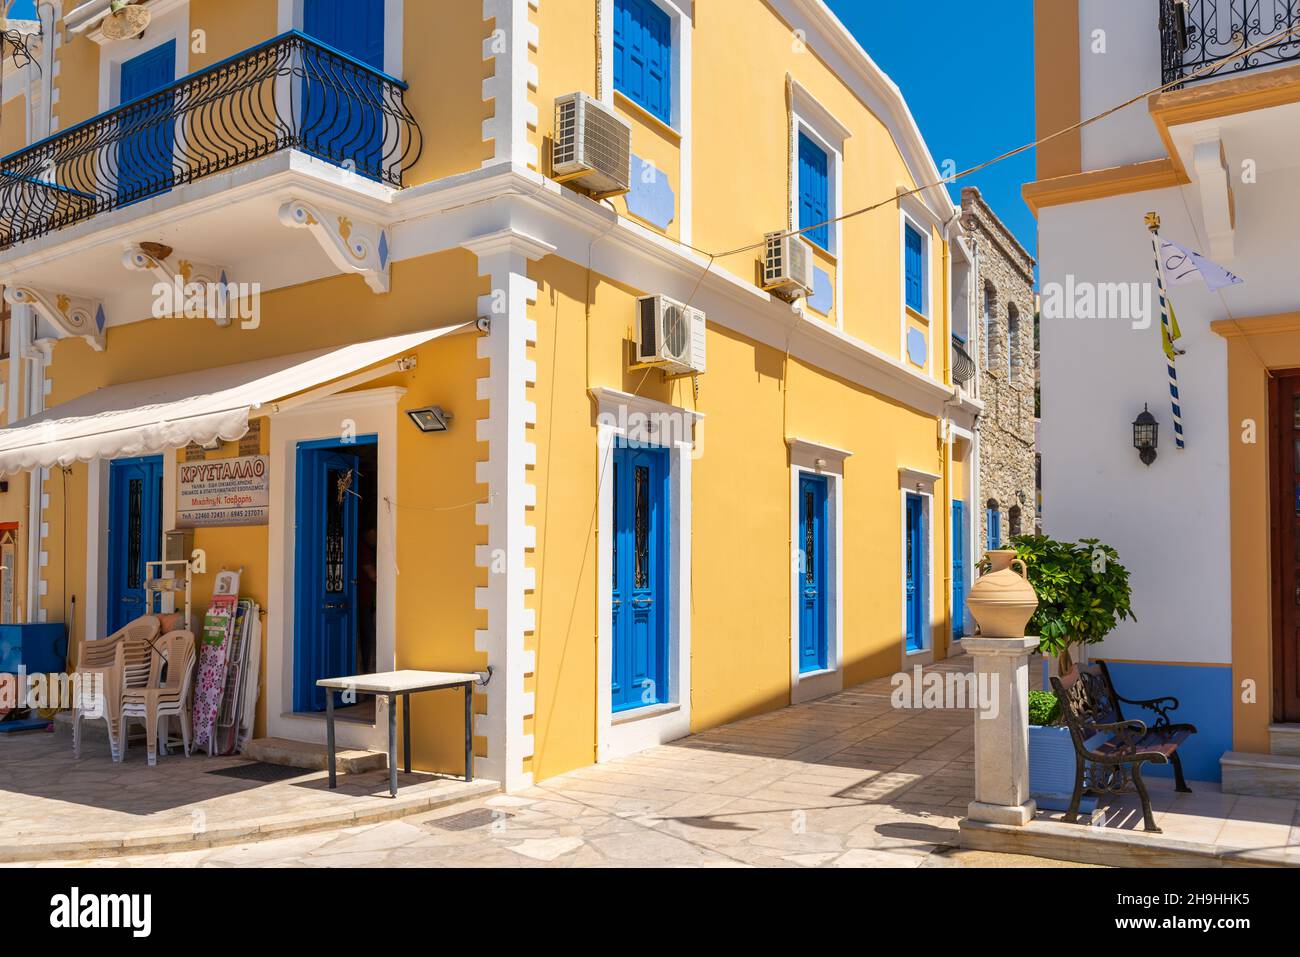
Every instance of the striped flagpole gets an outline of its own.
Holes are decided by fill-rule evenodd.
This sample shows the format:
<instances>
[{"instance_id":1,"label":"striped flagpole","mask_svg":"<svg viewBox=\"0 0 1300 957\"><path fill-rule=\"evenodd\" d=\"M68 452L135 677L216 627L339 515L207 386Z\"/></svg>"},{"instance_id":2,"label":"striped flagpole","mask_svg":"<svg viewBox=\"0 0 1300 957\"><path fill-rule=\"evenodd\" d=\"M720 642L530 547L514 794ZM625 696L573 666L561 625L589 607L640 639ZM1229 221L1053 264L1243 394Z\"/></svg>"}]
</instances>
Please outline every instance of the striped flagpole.
<instances>
[{"instance_id":1,"label":"striped flagpole","mask_svg":"<svg viewBox=\"0 0 1300 957\"><path fill-rule=\"evenodd\" d=\"M1185 438L1181 412L1181 404L1173 346L1174 339L1169 307L1164 284L1159 249L1159 235L1160 219L1158 213L1150 212L1145 217L1146 224L1152 235L1153 251L1155 259L1156 283L1161 312L1162 334L1162 352L1164 343L1168 342L1172 348L1165 355L1168 375L1176 448L1180 450L1185 450Z\"/></svg>"}]
</instances>

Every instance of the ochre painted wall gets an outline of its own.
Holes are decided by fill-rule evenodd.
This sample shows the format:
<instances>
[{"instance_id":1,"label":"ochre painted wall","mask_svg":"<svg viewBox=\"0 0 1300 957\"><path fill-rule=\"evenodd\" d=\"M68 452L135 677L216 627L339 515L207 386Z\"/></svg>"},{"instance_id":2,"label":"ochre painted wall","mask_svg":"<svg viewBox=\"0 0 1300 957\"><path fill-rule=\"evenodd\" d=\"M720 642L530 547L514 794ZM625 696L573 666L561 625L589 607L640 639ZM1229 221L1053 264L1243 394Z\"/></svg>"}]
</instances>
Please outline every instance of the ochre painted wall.
<instances>
[{"instance_id":1,"label":"ochre painted wall","mask_svg":"<svg viewBox=\"0 0 1300 957\"><path fill-rule=\"evenodd\" d=\"M190 70L197 71L276 35L277 17L276 3L265 0L190 0L190 25L191 35ZM206 49L202 51L195 49L194 31L203 30L202 44Z\"/></svg>"},{"instance_id":2,"label":"ochre painted wall","mask_svg":"<svg viewBox=\"0 0 1300 957\"><path fill-rule=\"evenodd\" d=\"M704 412L693 476L692 637L692 728L698 730L790 703L791 468L785 439L792 436L851 451L844 473L844 685L896 671L902 664L902 508L899 481L900 466L942 475L943 461L935 419L828 375L713 323L708 329L708 373L701 377L697 404L688 379L665 383L659 371L629 370L626 357L636 295L641 293L552 256L529 268L540 289L532 314L538 324L538 369L535 485L538 552L529 558L537 571L537 656L534 772L538 781L594 761L596 709L596 574L600 521L595 513L598 476L595 409L587 389L602 385ZM941 657L946 644L947 499L942 484L935 489L931 558L933 642Z\"/></svg>"},{"instance_id":3,"label":"ochre painted wall","mask_svg":"<svg viewBox=\"0 0 1300 957\"><path fill-rule=\"evenodd\" d=\"M786 86L787 72L853 133L845 144L839 213L890 200L899 186L917 186L886 126L809 48L795 44L792 31L768 4L755 0L751 15L736 18L733 3L696 3L693 33L693 246L708 252L723 252L761 242L764 233L790 227L790 109ZM837 301L830 319L889 355L903 358L902 333L900 216L897 204L887 203L878 210L845 222L837 256L818 255L818 263L834 280L844 262L844 306ZM539 148L541 168L548 173L555 97L580 90L597 96L598 44L595 1L544 5L532 15L539 28L539 46L533 57L539 68L539 87L531 95L540 123L529 139ZM680 136L617 95L614 108L633 127L633 151L664 172L678 199L678 214L666 235L680 237L682 183ZM932 228L933 270L931 322L936 353L946 339L947 298L942 279L941 235ZM759 249L718 259L718 265L745 279L758 282ZM618 197L609 201L615 210L626 214L626 200ZM940 378L944 369L933 364L924 371Z\"/></svg>"},{"instance_id":4,"label":"ochre painted wall","mask_svg":"<svg viewBox=\"0 0 1300 957\"><path fill-rule=\"evenodd\" d=\"M726 251L759 242L765 232L787 228L790 217L790 116L786 87L787 72L853 134L844 145L843 195L838 205L841 214L892 199L898 186L916 186L887 127L809 47L796 44L792 30L767 4L754 3L754 15L738 18L729 4L696 4L694 135L694 245L711 252ZM901 284L900 220L897 205L888 203L877 210L844 222L839 260L846 263L844 279L844 329L892 356L900 356ZM760 252L752 250L722 259L719 263L743 278L754 276ZM940 286L934 283L934 300L942 305ZM936 342L942 342L947 329L936 330ZM933 257L936 272L941 258Z\"/></svg>"},{"instance_id":5,"label":"ochre painted wall","mask_svg":"<svg viewBox=\"0 0 1300 957\"><path fill-rule=\"evenodd\" d=\"M7 155L19 149L27 143L27 109L25 93L8 97L3 104L3 109L0 113L0 156Z\"/></svg>"},{"instance_id":6,"label":"ochre painted wall","mask_svg":"<svg viewBox=\"0 0 1300 957\"><path fill-rule=\"evenodd\" d=\"M475 462L486 457L486 446L477 443L475 421L488 413L487 403L476 398L476 379L488 373L487 362L476 357L477 334L456 334L417 349L418 366L413 372L369 385L402 384L408 391L399 405L397 495L394 503L380 503L379 522L394 522L397 532L397 667L428 670L481 671L487 667L487 657L474 649L474 632L487 626L486 613L475 609L475 588L487 585L487 570L476 567L475 546L487 542L487 528L476 524L476 504L486 501L486 489L476 483ZM417 767L461 774L463 767L462 696L454 691L412 697L413 759ZM436 404L454 413L450 431L423 435L409 423L404 411ZM484 740L476 741L477 754L486 754ZM480 696L476 710L485 710L485 700Z\"/></svg>"},{"instance_id":7,"label":"ochre painted wall","mask_svg":"<svg viewBox=\"0 0 1300 957\"><path fill-rule=\"evenodd\" d=\"M55 107L59 130L67 129L99 113L99 75L100 47L87 37L83 35L69 38L72 42L62 43L57 52L59 68L53 82L58 95Z\"/></svg>"},{"instance_id":8,"label":"ochre painted wall","mask_svg":"<svg viewBox=\"0 0 1300 957\"><path fill-rule=\"evenodd\" d=\"M481 0L450 3L407 0L405 7L403 79L410 85L404 101L423 131L424 147L420 160L407 175L406 183L416 185L455 174L475 170L493 155L493 143L483 141L483 121L492 115L492 103L483 101L483 80L493 75L492 63L483 57L483 45L494 29L493 21L483 21Z\"/></svg>"}]
</instances>

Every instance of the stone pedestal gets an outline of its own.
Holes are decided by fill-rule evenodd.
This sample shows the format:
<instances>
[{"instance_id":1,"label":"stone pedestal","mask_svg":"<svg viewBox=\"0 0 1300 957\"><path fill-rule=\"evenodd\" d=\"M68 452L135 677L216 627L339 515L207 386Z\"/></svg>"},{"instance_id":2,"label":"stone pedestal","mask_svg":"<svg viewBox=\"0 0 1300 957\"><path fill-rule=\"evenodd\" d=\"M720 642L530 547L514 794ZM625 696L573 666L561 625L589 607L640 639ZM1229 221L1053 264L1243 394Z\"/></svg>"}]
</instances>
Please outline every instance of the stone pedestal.
<instances>
[{"instance_id":1,"label":"stone pedestal","mask_svg":"<svg viewBox=\"0 0 1300 957\"><path fill-rule=\"evenodd\" d=\"M996 694L996 710L990 707L991 701L981 701L975 717L975 800L968 806L968 817L972 820L1001 824L1024 825L1034 818L1037 804L1029 797L1027 699L1029 688L1028 658L1039 642L1037 637L1001 638L977 636L961 639L962 650L973 656L980 694L991 696Z\"/></svg>"}]
</instances>

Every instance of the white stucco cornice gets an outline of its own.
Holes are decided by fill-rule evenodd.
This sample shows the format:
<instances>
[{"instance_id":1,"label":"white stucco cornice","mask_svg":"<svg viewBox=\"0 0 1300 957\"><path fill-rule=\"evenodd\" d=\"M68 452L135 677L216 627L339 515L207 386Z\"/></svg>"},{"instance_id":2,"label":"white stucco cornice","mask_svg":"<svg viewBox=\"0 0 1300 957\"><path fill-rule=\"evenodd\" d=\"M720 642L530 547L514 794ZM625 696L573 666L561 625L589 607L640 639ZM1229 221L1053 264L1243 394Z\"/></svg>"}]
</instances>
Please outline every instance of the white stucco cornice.
<instances>
[{"instance_id":1,"label":"white stucco cornice","mask_svg":"<svg viewBox=\"0 0 1300 957\"><path fill-rule=\"evenodd\" d=\"M885 122L901 152L917 184L938 184L941 177L933 157L899 88L875 62L823 0L770 0L774 9L793 27L804 30L807 44L818 53L849 88ZM931 185L920 194L937 217L946 224L959 211L943 185Z\"/></svg>"}]
</instances>

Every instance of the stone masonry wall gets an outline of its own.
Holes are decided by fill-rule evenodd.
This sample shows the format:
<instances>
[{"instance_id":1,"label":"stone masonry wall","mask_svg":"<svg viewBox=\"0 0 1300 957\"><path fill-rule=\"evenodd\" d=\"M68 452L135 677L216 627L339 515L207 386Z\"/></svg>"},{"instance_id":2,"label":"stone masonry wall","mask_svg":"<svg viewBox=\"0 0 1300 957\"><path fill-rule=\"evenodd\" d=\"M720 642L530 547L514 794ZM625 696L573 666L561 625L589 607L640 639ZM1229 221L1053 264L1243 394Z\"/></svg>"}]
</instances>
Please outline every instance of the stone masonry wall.
<instances>
[{"instance_id":1,"label":"stone masonry wall","mask_svg":"<svg viewBox=\"0 0 1300 957\"><path fill-rule=\"evenodd\" d=\"M963 221L977 246L978 274L975 281L980 304L972 332L980 337L979 356L980 397L986 408L980 420L981 501L971 509L977 546L981 552L987 539L987 510L995 500L1001 515L1001 538L1004 545L1016 531L1012 526L1012 507L1019 507L1019 533L1030 534L1035 530L1036 506L1035 434L1034 261L983 199L978 189L965 187L962 192ZM985 289L990 292L991 322L985 342ZM1018 335L1012 344L1010 316L1018 315Z\"/></svg>"}]
</instances>

